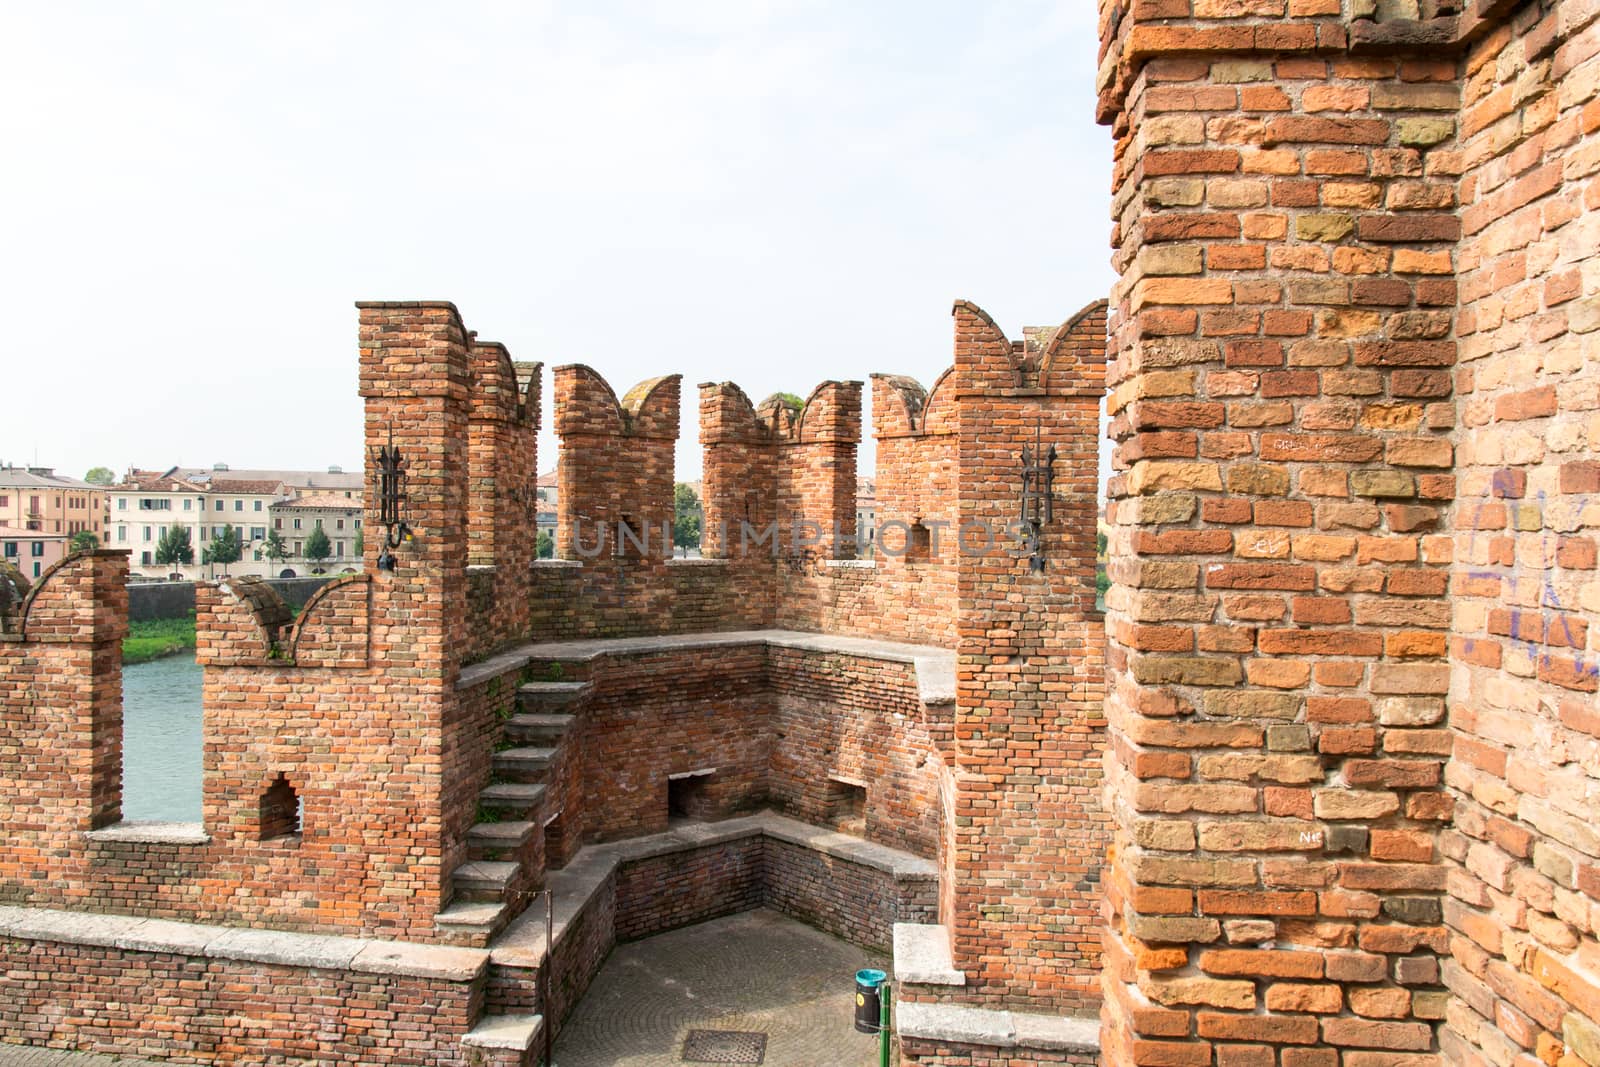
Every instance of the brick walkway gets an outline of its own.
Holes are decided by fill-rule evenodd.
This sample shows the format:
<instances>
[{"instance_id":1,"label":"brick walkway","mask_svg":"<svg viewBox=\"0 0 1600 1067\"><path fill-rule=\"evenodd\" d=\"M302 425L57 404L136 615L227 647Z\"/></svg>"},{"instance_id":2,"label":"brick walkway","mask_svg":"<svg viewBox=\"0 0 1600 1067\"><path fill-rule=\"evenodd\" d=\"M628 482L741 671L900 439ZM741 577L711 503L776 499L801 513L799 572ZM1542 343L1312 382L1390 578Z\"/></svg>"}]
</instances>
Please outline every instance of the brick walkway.
<instances>
[{"instance_id":1,"label":"brick walkway","mask_svg":"<svg viewBox=\"0 0 1600 1067\"><path fill-rule=\"evenodd\" d=\"M152 1061L94 1054L65 1052L46 1049L0 1044L0 1067L161 1067Z\"/></svg>"},{"instance_id":2,"label":"brick walkway","mask_svg":"<svg viewBox=\"0 0 1600 1067\"><path fill-rule=\"evenodd\" d=\"M773 912L755 911L717 920L617 947L560 1035L556 1048L557 1067L671 1067L694 1062L680 1059L686 1035L692 1029L762 1032L768 1034L764 1067L868 1067L876 1062L876 1038L853 1031L854 971L867 966L886 967L886 958L853 946Z\"/></svg>"}]
</instances>

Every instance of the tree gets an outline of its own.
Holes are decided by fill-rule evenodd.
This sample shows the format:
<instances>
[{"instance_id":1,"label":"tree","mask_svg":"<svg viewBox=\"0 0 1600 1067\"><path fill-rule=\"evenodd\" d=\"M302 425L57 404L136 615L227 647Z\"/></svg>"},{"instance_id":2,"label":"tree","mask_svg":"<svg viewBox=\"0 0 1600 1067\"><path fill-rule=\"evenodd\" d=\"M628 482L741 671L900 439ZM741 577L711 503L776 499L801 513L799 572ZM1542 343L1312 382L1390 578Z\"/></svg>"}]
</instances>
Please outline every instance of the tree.
<instances>
[{"instance_id":1,"label":"tree","mask_svg":"<svg viewBox=\"0 0 1600 1067\"><path fill-rule=\"evenodd\" d=\"M277 530L274 528L269 530L263 546L263 553L268 560L278 564L289 558L290 552L289 547Z\"/></svg>"},{"instance_id":2,"label":"tree","mask_svg":"<svg viewBox=\"0 0 1600 1067\"><path fill-rule=\"evenodd\" d=\"M673 542L675 546L686 549L698 548L701 542L702 530L702 521L700 500L693 487L686 483L678 482L675 486L674 494L675 512L673 532Z\"/></svg>"},{"instance_id":3,"label":"tree","mask_svg":"<svg viewBox=\"0 0 1600 1067\"><path fill-rule=\"evenodd\" d=\"M322 573L321 564L332 555L332 546L324 530L320 526L313 529L305 542L303 553L306 559L312 563L313 573Z\"/></svg>"},{"instance_id":4,"label":"tree","mask_svg":"<svg viewBox=\"0 0 1600 1067\"><path fill-rule=\"evenodd\" d=\"M364 529L357 527L354 543L354 555L359 558L364 556Z\"/></svg>"},{"instance_id":5,"label":"tree","mask_svg":"<svg viewBox=\"0 0 1600 1067\"><path fill-rule=\"evenodd\" d=\"M80 531L71 538L70 546L72 552L91 551L100 547L100 541L97 535L90 531Z\"/></svg>"},{"instance_id":6,"label":"tree","mask_svg":"<svg viewBox=\"0 0 1600 1067\"><path fill-rule=\"evenodd\" d=\"M238 529L230 524L225 526L212 540L206 551L206 562L210 564L219 564L226 565L237 561L241 558L242 550Z\"/></svg>"},{"instance_id":7,"label":"tree","mask_svg":"<svg viewBox=\"0 0 1600 1067\"><path fill-rule=\"evenodd\" d=\"M155 550L154 558L156 563L163 566L188 565L194 563L194 551L191 539L190 529L185 526L173 525L162 531Z\"/></svg>"},{"instance_id":8,"label":"tree","mask_svg":"<svg viewBox=\"0 0 1600 1067\"><path fill-rule=\"evenodd\" d=\"M797 394L789 392L779 392L774 395L783 400L790 406L796 409L800 409L804 407L805 403L804 399Z\"/></svg>"},{"instance_id":9,"label":"tree","mask_svg":"<svg viewBox=\"0 0 1600 1067\"><path fill-rule=\"evenodd\" d=\"M97 486L108 486L115 483L116 477L112 469L102 466L97 466L90 469L84 476L84 481Z\"/></svg>"},{"instance_id":10,"label":"tree","mask_svg":"<svg viewBox=\"0 0 1600 1067\"><path fill-rule=\"evenodd\" d=\"M540 529L536 541L536 556L540 559L548 559L553 557L554 549L554 540L549 530Z\"/></svg>"}]
</instances>

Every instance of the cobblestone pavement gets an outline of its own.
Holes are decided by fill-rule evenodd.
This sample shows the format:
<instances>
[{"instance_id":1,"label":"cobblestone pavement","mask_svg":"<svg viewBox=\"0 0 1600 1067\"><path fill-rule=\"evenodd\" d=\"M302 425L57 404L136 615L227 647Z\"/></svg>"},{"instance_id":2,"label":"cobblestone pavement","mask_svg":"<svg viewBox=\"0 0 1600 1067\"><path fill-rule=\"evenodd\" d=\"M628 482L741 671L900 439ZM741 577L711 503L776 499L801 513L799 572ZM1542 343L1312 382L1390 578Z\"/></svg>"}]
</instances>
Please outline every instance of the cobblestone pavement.
<instances>
[{"instance_id":1,"label":"cobblestone pavement","mask_svg":"<svg viewBox=\"0 0 1600 1067\"><path fill-rule=\"evenodd\" d=\"M152 1061L94 1054L68 1052L4 1044L0 1044L0 1067L162 1067Z\"/></svg>"},{"instance_id":2,"label":"cobblestone pavement","mask_svg":"<svg viewBox=\"0 0 1600 1067\"><path fill-rule=\"evenodd\" d=\"M763 910L734 915L617 947L558 1037L555 1053L557 1067L671 1067L694 1062L679 1058L691 1029L757 1032L768 1034L764 1067L868 1067L876 1063L877 1038L853 1030L854 971L867 966L888 969L886 957L858 948L773 912Z\"/></svg>"}]
</instances>

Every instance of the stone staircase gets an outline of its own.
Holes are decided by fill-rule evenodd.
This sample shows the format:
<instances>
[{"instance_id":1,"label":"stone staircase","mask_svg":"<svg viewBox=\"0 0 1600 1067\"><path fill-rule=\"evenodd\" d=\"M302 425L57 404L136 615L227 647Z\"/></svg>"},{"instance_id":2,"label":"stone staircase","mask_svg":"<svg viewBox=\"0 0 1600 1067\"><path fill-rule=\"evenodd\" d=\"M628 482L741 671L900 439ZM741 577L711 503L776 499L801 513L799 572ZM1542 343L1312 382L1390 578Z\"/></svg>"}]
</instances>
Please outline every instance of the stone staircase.
<instances>
[{"instance_id":1,"label":"stone staircase","mask_svg":"<svg viewBox=\"0 0 1600 1067\"><path fill-rule=\"evenodd\" d=\"M542 847L533 847L548 824L562 813L552 788L555 772L568 753L568 738L578 710L591 687L588 681L526 683L517 690L517 711L502 724L500 742L493 756L491 782L479 793L479 812L485 819L472 826L468 834L468 859L452 872L452 903L434 918L451 942L482 947L512 920L543 883Z\"/></svg>"}]
</instances>

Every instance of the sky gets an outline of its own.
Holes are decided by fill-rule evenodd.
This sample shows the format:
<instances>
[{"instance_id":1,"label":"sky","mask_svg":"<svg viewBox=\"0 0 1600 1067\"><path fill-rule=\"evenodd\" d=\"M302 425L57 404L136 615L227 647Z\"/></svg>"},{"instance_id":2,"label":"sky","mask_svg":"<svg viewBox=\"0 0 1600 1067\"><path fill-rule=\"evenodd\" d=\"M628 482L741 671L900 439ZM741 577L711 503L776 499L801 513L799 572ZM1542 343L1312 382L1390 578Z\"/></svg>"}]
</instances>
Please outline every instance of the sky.
<instances>
[{"instance_id":1,"label":"sky","mask_svg":"<svg viewBox=\"0 0 1600 1067\"><path fill-rule=\"evenodd\" d=\"M39 463L78 477L91 467L210 465L312 469L361 466L355 300L451 299L480 338L505 342L517 360L590 363L621 393L641 379L679 371L685 382L679 477L699 477L695 384L733 379L756 401L778 390L806 395L821 380L903 372L929 384L951 361L951 302L975 300L1014 338L1025 325L1055 324L1109 291L1110 132L1094 125L1095 6L1082 0L1016 0L982 5L945 0L699 0L216 4L115 2L9 5L0 39L0 289L12 307L0 343L0 462ZM540 467L554 465L554 436L540 439Z\"/></svg>"}]
</instances>

